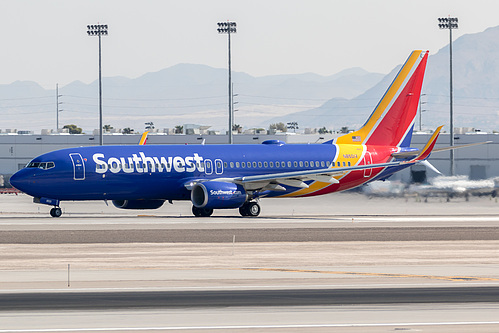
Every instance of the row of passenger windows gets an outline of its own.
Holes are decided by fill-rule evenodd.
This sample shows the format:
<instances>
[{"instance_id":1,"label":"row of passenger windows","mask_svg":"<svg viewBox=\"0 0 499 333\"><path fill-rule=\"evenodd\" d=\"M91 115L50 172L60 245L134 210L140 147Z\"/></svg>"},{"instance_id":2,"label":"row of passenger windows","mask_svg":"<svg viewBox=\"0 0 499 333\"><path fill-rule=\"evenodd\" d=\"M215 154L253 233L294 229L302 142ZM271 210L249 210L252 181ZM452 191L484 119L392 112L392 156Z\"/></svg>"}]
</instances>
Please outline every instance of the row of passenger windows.
<instances>
[{"instance_id":1,"label":"row of passenger windows","mask_svg":"<svg viewBox=\"0 0 499 333\"><path fill-rule=\"evenodd\" d=\"M271 162L264 161L266 162L229 162L230 168L263 168L261 167L268 168L284 168L287 166L288 168L295 167L301 167L322 168L329 167L351 166L351 162L342 162L341 166L341 162L319 161L286 161L274 161L276 162L270 161ZM224 162L224 167L227 168L227 162Z\"/></svg>"},{"instance_id":2,"label":"row of passenger windows","mask_svg":"<svg viewBox=\"0 0 499 333\"><path fill-rule=\"evenodd\" d=\"M269 168L283 168L300 167L323 168L333 166L331 167L351 166L351 162L310 161L282 161L258 162L252 161L254 162L229 162L231 163L224 162L224 168L227 168L230 164L230 168ZM154 165L156 169L163 168L171 168L171 166L168 162L166 165L164 164L159 165L157 164ZM135 165L131 164L123 164L115 165L114 166L123 167L127 169L131 168ZM145 163L139 162L137 167L143 168L145 167ZM97 165L97 168L101 169L104 168L104 165ZM198 163L195 165L200 169L200 164ZM108 167L113 167L113 164L109 164ZM148 167L152 164L147 163ZM28 165L29 168L33 166ZM185 167L185 164L181 165Z\"/></svg>"}]
</instances>

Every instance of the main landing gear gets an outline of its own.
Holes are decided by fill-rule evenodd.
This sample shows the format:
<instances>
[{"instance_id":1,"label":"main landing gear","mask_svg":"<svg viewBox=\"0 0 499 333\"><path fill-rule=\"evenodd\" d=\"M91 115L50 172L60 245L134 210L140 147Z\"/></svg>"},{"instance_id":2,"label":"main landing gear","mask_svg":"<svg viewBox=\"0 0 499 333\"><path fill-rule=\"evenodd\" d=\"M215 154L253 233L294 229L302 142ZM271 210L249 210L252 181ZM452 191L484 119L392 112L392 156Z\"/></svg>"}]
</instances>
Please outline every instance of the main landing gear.
<instances>
[{"instance_id":1,"label":"main landing gear","mask_svg":"<svg viewBox=\"0 0 499 333\"><path fill-rule=\"evenodd\" d=\"M60 217L62 214L62 209L59 207L55 207L50 210L50 215L53 217Z\"/></svg>"},{"instance_id":2,"label":"main landing gear","mask_svg":"<svg viewBox=\"0 0 499 333\"><path fill-rule=\"evenodd\" d=\"M256 202L254 201L250 201L252 202L247 202L243 204L244 205L239 208L239 212L241 216L255 217L259 215L261 211L260 205ZM212 215L214 210L212 209L203 208L199 208L194 206L192 206L192 212L194 216L199 217L208 217Z\"/></svg>"},{"instance_id":3,"label":"main landing gear","mask_svg":"<svg viewBox=\"0 0 499 333\"><path fill-rule=\"evenodd\" d=\"M212 215L213 213L213 209L201 208L197 208L199 207L192 206L192 213L197 217L208 217Z\"/></svg>"},{"instance_id":4,"label":"main landing gear","mask_svg":"<svg viewBox=\"0 0 499 333\"><path fill-rule=\"evenodd\" d=\"M243 204L244 205L239 208L239 212L241 216L246 216L255 217L259 215L261 211L261 209L258 203L254 201L250 201L252 202L247 202Z\"/></svg>"}]
</instances>

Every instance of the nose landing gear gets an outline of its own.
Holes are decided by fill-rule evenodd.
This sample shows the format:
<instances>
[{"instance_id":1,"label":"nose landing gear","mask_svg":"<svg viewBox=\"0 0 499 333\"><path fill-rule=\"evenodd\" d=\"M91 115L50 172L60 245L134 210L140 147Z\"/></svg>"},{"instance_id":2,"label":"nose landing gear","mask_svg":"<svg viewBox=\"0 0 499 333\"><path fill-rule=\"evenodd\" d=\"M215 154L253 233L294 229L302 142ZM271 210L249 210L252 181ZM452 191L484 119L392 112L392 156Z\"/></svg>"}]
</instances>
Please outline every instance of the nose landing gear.
<instances>
[{"instance_id":1,"label":"nose landing gear","mask_svg":"<svg viewBox=\"0 0 499 333\"><path fill-rule=\"evenodd\" d=\"M50 215L53 217L60 217L62 214L62 209L59 207L55 207L50 210Z\"/></svg>"}]
</instances>

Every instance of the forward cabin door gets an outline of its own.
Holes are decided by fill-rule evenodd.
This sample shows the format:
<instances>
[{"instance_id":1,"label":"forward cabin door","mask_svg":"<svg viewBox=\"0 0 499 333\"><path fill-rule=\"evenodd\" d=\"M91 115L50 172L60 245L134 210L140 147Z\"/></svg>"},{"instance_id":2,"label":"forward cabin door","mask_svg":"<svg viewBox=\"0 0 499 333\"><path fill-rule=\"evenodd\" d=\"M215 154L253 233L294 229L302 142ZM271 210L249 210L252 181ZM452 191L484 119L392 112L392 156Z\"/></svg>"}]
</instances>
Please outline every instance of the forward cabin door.
<instances>
[{"instance_id":1,"label":"forward cabin door","mask_svg":"<svg viewBox=\"0 0 499 333\"><path fill-rule=\"evenodd\" d=\"M72 161L73 169L73 179L76 180L84 180L85 178L85 168L84 161L82 157L79 153L71 153L69 155Z\"/></svg>"},{"instance_id":2,"label":"forward cabin door","mask_svg":"<svg viewBox=\"0 0 499 333\"><path fill-rule=\"evenodd\" d=\"M367 150L364 156L364 165L368 165L372 164L372 156L370 152L368 151ZM367 168L369 169L364 169L364 177L370 177L372 173L372 168Z\"/></svg>"}]
</instances>

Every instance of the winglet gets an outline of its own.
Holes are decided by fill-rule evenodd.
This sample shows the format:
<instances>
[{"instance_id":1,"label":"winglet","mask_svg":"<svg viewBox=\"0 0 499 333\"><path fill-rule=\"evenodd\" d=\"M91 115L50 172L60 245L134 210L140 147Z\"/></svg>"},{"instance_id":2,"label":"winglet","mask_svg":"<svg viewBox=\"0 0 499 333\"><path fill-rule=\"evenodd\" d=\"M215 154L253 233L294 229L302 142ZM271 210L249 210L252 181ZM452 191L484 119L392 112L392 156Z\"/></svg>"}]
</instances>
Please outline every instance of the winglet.
<instances>
[{"instance_id":1,"label":"winglet","mask_svg":"<svg viewBox=\"0 0 499 333\"><path fill-rule=\"evenodd\" d=\"M139 145L145 145L147 141L147 138L149 131L147 131L143 133L141 138L139 142Z\"/></svg>"},{"instance_id":2,"label":"winglet","mask_svg":"<svg viewBox=\"0 0 499 333\"><path fill-rule=\"evenodd\" d=\"M436 143L438 137L443 126L443 125L437 128L419 155L409 162L412 162L421 161L427 159L432 151Z\"/></svg>"}]
</instances>

